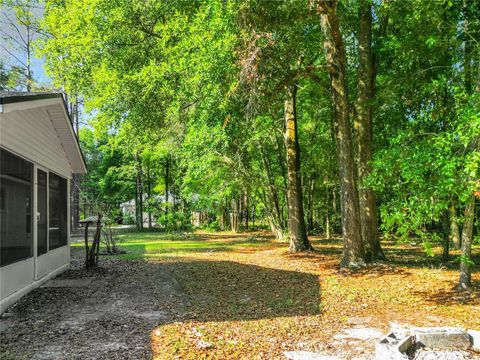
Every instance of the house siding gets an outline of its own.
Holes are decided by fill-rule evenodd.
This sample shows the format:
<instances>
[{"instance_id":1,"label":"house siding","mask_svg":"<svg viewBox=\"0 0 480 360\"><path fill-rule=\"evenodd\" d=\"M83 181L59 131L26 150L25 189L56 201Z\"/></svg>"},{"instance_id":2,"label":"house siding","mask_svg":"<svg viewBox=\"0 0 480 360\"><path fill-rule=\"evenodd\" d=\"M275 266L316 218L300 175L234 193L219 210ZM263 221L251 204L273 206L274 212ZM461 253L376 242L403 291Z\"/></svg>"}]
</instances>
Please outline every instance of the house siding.
<instances>
[{"instance_id":1,"label":"house siding","mask_svg":"<svg viewBox=\"0 0 480 360\"><path fill-rule=\"evenodd\" d=\"M63 178L71 179L73 170L83 173L84 169L80 154L71 154L72 151L77 151L77 145L68 120L61 107L52 104L51 100L45 100L40 107L33 107L34 103L41 104L36 101L22 103L8 104L4 107L4 113L0 113L0 146L5 149L33 163L36 183L37 168L55 173ZM70 254L70 236L67 232L67 245L49 251L45 254L37 257L36 221L34 219L33 224L34 237L33 242L33 257L0 267L0 313L4 312L7 308L24 295L47 280L66 270L69 266ZM70 199L67 195L67 229L70 229ZM37 191L34 185L33 208L37 209ZM67 194L70 194L70 181L67 179ZM75 169L67 155L68 151L75 164Z\"/></svg>"},{"instance_id":2,"label":"house siding","mask_svg":"<svg viewBox=\"0 0 480 360\"><path fill-rule=\"evenodd\" d=\"M64 177L71 178L72 169L65 152L48 113L45 108L37 108L20 111L16 111L0 114L0 145L11 151L48 169Z\"/></svg>"}]
</instances>

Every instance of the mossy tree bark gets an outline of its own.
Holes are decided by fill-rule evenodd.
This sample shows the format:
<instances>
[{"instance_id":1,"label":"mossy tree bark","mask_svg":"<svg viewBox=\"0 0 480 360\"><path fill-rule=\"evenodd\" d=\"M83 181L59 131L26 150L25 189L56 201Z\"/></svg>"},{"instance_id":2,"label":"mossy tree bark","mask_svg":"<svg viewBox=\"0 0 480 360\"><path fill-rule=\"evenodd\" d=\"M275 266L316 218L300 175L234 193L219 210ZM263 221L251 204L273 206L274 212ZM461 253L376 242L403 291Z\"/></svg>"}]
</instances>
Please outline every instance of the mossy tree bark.
<instances>
[{"instance_id":1,"label":"mossy tree bark","mask_svg":"<svg viewBox=\"0 0 480 360\"><path fill-rule=\"evenodd\" d=\"M358 194L353 154L352 135L352 130L349 119L349 108L346 77L346 56L344 44L340 31L337 11L337 1L316 0L316 8L320 16L321 25L324 36L324 46L331 85L334 115L337 150L339 169L341 203L342 221L343 251L342 267L348 267L364 265L365 261L365 249L362 241L359 215Z\"/></svg>"}]
</instances>

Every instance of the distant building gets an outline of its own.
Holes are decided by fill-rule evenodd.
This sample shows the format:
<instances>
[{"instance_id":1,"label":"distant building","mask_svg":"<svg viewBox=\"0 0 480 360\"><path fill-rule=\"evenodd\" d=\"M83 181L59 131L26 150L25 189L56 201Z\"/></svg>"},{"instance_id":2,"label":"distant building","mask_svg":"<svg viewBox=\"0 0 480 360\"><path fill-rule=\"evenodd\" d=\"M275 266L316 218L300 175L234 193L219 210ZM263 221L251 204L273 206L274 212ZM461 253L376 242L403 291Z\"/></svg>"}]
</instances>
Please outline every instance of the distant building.
<instances>
[{"instance_id":1,"label":"distant building","mask_svg":"<svg viewBox=\"0 0 480 360\"><path fill-rule=\"evenodd\" d=\"M120 207L123 217L130 216L135 218L136 214L136 210L135 199L132 199L128 201L120 204ZM160 205L165 203L165 195L154 195L150 197L154 200L155 204ZM176 198L175 194L169 192L169 202L172 206L174 202L175 202ZM144 211L143 214L143 223L148 222L148 213ZM143 198L144 210L148 199L148 196L145 194L143 194ZM152 221L156 222L153 214L152 216Z\"/></svg>"},{"instance_id":2,"label":"distant building","mask_svg":"<svg viewBox=\"0 0 480 360\"><path fill-rule=\"evenodd\" d=\"M208 212L206 211L202 211L196 210L191 212L191 225L194 227L199 227L207 223L208 221Z\"/></svg>"}]
</instances>

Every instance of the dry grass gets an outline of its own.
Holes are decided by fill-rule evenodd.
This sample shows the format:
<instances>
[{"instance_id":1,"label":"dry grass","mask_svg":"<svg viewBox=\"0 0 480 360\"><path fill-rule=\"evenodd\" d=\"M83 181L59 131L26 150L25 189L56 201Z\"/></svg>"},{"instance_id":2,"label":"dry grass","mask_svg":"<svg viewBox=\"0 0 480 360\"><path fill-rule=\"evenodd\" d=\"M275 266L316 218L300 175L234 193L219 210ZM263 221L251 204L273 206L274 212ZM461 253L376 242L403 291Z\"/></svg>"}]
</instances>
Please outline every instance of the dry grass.
<instances>
[{"instance_id":1,"label":"dry grass","mask_svg":"<svg viewBox=\"0 0 480 360\"><path fill-rule=\"evenodd\" d=\"M444 265L437 258L429 259L416 247L386 244L385 249L392 262L369 267L353 272L340 270L338 266L341 253L341 243L338 239L329 241L313 238L313 244L317 251L313 253L294 255L287 252L286 244L275 242L268 238L246 241L248 235L220 234L204 234L197 234L202 250L189 252L169 252L147 257L147 261L160 262L175 276L191 301L180 321L157 327L151 334L153 352L156 359L228 359L233 358L266 359L282 358L283 351L298 349L329 352L335 346L333 336L343 329L351 327L351 317L366 318L366 326L388 331L391 322L421 326L456 326L480 329L480 275L477 268L473 278L476 285L469 293L459 293L453 289L459 275L455 264ZM367 346L347 350L351 356L373 349ZM479 256L479 248L474 251Z\"/></svg>"}]
</instances>

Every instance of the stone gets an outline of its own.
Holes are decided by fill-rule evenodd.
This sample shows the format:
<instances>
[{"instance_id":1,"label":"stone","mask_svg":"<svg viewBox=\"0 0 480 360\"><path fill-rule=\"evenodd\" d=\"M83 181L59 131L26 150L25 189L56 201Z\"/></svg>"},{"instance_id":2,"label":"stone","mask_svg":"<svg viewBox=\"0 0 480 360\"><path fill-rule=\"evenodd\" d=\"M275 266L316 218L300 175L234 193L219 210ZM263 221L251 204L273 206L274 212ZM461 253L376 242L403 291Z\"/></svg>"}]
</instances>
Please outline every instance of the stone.
<instances>
[{"instance_id":1,"label":"stone","mask_svg":"<svg viewBox=\"0 0 480 360\"><path fill-rule=\"evenodd\" d=\"M429 350L419 350L415 355L412 360L478 360L478 357L475 356L466 351L454 350L435 350L437 351Z\"/></svg>"},{"instance_id":2,"label":"stone","mask_svg":"<svg viewBox=\"0 0 480 360\"><path fill-rule=\"evenodd\" d=\"M376 344L375 353L375 360L406 360L410 358L406 354L409 349L413 346L414 342L413 336L395 333L396 332L391 332L380 341L380 342Z\"/></svg>"},{"instance_id":3,"label":"stone","mask_svg":"<svg viewBox=\"0 0 480 360\"><path fill-rule=\"evenodd\" d=\"M287 359L292 360L342 360L339 358L335 357L321 354L321 353L312 352L308 351L287 351L289 352L284 352L283 354Z\"/></svg>"},{"instance_id":4,"label":"stone","mask_svg":"<svg viewBox=\"0 0 480 360\"><path fill-rule=\"evenodd\" d=\"M459 350L464 349L470 349L472 344L468 333L462 329L445 327L439 327L437 328L414 328L413 331L417 345L424 347L436 349L445 349L454 348Z\"/></svg>"},{"instance_id":5,"label":"stone","mask_svg":"<svg viewBox=\"0 0 480 360\"><path fill-rule=\"evenodd\" d=\"M480 331L474 330L468 330L467 332L470 338L470 341L473 349L479 351L480 351Z\"/></svg>"}]
</instances>

